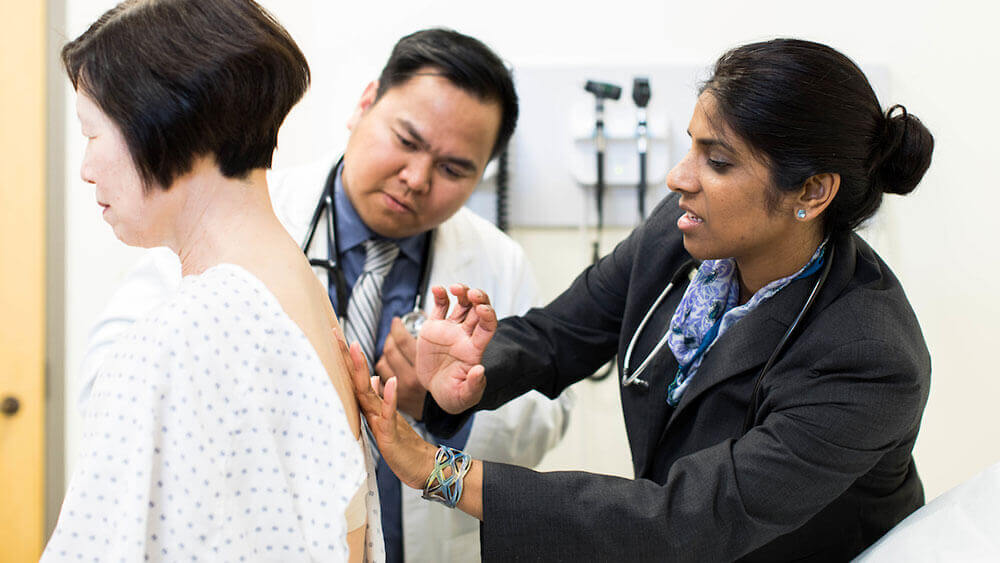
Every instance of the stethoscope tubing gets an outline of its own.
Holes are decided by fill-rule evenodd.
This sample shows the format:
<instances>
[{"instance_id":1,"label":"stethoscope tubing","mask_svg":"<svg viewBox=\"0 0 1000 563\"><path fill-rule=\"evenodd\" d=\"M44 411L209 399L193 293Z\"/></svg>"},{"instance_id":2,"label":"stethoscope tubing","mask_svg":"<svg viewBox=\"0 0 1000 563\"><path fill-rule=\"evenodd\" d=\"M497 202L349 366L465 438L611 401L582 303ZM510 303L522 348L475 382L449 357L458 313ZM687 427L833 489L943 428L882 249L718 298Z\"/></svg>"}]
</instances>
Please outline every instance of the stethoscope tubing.
<instances>
[{"instance_id":1,"label":"stethoscope tubing","mask_svg":"<svg viewBox=\"0 0 1000 563\"><path fill-rule=\"evenodd\" d=\"M329 173L324 188L310 221L306 236L301 246L302 250L307 256L322 216L326 211L328 218L326 225L329 258L308 258L309 265L327 270L328 286L334 286L336 292L338 321L343 323L346 317L347 306L349 298L346 279L339 261L339 252L336 246L337 234L337 218L334 194L337 173L343 162L343 154ZM433 257L434 231L432 230L427 238L421 262L421 272L413 308L413 313L421 313L429 287L429 278Z\"/></svg>"},{"instance_id":2,"label":"stethoscope tubing","mask_svg":"<svg viewBox=\"0 0 1000 563\"><path fill-rule=\"evenodd\" d=\"M805 303L799 313L786 331L756 378L748 405L748 409L745 417L742 434L747 433L752 426L756 409L757 398L762 381L765 375L777 360L781 353L788 344L801 321L812 307L820 291L824 286L830 271L834 259L835 245L831 242L828 247L823 267Z\"/></svg>"},{"instance_id":3,"label":"stethoscope tubing","mask_svg":"<svg viewBox=\"0 0 1000 563\"><path fill-rule=\"evenodd\" d=\"M835 245L831 242L827 249L822 269L812 289L803 306L772 352L754 381L754 386L750 396L742 433L745 434L752 426L756 410L757 399L763 378L777 360L780 355L789 344L799 326L814 304L828 277L834 258ZM658 354L669 338L669 327L653 349L633 372L630 368L631 358L635 345L646 325L656 310L680 280L689 275L692 267L696 263L692 260L685 263L677 271L643 317L631 338L623 360L621 386L628 387L633 385L648 388L650 383L639 376L645 371L654 357Z\"/></svg>"},{"instance_id":4,"label":"stethoscope tubing","mask_svg":"<svg viewBox=\"0 0 1000 563\"><path fill-rule=\"evenodd\" d=\"M676 284L692 271L692 267L697 265L696 261L688 259L677 271L643 317L630 340L623 361L622 378L621 385L626 386L637 385L648 388L650 383L639 378L668 340L669 332L665 332L653 349L640 364L634 372L630 370L631 356L638 339L651 317Z\"/></svg>"}]
</instances>

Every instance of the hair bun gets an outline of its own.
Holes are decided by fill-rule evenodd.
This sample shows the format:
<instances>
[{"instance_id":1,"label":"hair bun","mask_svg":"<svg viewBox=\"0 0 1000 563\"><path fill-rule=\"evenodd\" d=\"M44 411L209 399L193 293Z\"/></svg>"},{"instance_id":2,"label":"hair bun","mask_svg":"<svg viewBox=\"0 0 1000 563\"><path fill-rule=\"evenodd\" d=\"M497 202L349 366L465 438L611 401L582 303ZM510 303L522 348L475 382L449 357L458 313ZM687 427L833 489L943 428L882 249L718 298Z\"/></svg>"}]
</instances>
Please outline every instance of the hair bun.
<instances>
[{"instance_id":1,"label":"hair bun","mask_svg":"<svg viewBox=\"0 0 1000 563\"><path fill-rule=\"evenodd\" d=\"M869 169L874 187L885 193L891 193L903 195L910 193L918 185L930 164L935 140L930 132L916 116L909 114L904 106L897 104L889 108L882 119L884 123L881 136L876 138Z\"/></svg>"}]
</instances>

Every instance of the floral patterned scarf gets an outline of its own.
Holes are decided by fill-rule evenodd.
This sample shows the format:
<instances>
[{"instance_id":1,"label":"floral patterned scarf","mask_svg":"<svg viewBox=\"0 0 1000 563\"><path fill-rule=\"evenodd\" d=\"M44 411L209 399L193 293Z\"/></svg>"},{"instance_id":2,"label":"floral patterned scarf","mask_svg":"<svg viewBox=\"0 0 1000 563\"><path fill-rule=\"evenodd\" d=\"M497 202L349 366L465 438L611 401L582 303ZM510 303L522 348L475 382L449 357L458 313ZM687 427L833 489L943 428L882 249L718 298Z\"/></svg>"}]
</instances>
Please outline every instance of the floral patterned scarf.
<instances>
[{"instance_id":1,"label":"floral patterned scarf","mask_svg":"<svg viewBox=\"0 0 1000 563\"><path fill-rule=\"evenodd\" d=\"M676 406L701 363L705 355L717 339L736 323L794 280L814 274L822 265L827 239L816 250L807 264L795 274L769 283L755 293L747 303L738 306L739 286L737 267L734 259L706 260L701 264L694 278L689 284L670 322L668 344L680 367L667 392L667 402L672 406Z\"/></svg>"}]
</instances>

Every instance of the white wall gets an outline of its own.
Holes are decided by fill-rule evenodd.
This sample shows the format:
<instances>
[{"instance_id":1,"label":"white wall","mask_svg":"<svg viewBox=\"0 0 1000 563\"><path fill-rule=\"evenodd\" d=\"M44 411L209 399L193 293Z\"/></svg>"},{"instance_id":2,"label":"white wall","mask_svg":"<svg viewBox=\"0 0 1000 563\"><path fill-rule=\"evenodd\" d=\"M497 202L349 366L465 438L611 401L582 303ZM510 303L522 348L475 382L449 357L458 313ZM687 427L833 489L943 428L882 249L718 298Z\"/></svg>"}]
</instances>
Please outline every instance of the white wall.
<instances>
[{"instance_id":1,"label":"white wall","mask_svg":"<svg viewBox=\"0 0 1000 563\"><path fill-rule=\"evenodd\" d=\"M797 36L829 43L861 63L886 65L893 97L883 104L903 103L926 123L938 140L934 162L924 182L912 196L889 203L877 245L903 281L922 324L935 363L932 390L916 454L929 499L1000 459L1000 421L995 413L994 398L1000 394L1000 374L990 350L999 333L991 321L999 316L1000 272L996 214L1000 201L995 163L1000 118L995 108L1000 54L993 28L1000 14L993 2L854 1L814 3L795 1L642 2L637 0L554 2L509 0L490 7L465 1L330 2L325 0L273 1L264 2L289 29L309 58L314 74L312 91L290 116L280 138L277 166L303 162L340 146L346 136L344 122L367 81L375 77L397 37L432 24L449 26L482 38L513 64L709 64L725 49L745 42L777 36ZM67 124L66 327L67 397L75 397L75 378L88 326L135 253L116 242L100 218L90 190L76 176L83 145L70 110ZM628 466L622 434L615 422L614 399L586 392L583 402L603 412L595 428L575 427L574 438L549 466L576 461L599 470L616 471ZM563 263L540 259L534 264L550 297L587 262L586 239L573 229L556 231L522 230L514 234L527 245L530 256L563 256ZM97 0L68 0L66 37L75 37L112 2ZM67 405L68 460L73 461L77 420L74 404ZM593 454L586 445L598 443L616 453ZM614 395L613 385L600 390Z\"/></svg>"}]
</instances>

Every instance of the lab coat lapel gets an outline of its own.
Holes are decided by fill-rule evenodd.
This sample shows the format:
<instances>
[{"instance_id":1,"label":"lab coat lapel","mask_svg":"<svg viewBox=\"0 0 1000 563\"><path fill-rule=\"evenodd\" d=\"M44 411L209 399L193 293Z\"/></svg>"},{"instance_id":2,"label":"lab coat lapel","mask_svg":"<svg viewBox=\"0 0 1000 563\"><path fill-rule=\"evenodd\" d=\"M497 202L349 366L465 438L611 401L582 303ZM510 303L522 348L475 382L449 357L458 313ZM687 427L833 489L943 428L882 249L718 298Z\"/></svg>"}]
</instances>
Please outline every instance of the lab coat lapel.
<instances>
[{"instance_id":1,"label":"lab coat lapel","mask_svg":"<svg viewBox=\"0 0 1000 563\"><path fill-rule=\"evenodd\" d=\"M323 158L307 165L286 170L269 171L267 177L272 204L276 215L281 223L297 243L301 246L307 235L310 221L324 189L331 170L340 158L340 153L330 153ZM324 213L316 228L316 232L307 254L309 258L328 259L327 227L328 213ZM314 271L325 288L328 282L326 269L314 267Z\"/></svg>"},{"instance_id":2,"label":"lab coat lapel","mask_svg":"<svg viewBox=\"0 0 1000 563\"><path fill-rule=\"evenodd\" d=\"M324 213L317 226L317 231L307 252L307 258L311 258L325 259L329 258L328 250L327 229L327 223L329 220L329 213ZM325 268L313 266L313 269L319 281L326 287L328 286L328 272ZM300 245L305 235L299 241Z\"/></svg>"},{"instance_id":3,"label":"lab coat lapel","mask_svg":"<svg viewBox=\"0 0 1000 563\"><path fill-rule=\"evenodd\" d=\"M308 234L309 222L315 209L300 205L285 216L289 218L286 228L300 246ZM306 255L310 259L316 258L325 260L329 258L328 249L327 225L329 220L329 212L324 212L321 217L316 227L316 231ZM325 268L313 266L317 278L325 288L328 284L328 273ZM316 195L312 204L316 205L320 195ZM300 201L311 201L302 197Z\"/></svg>"},{"instance_id":4,"label":"lab coat lapel","mask_svg":"<svg viewBox=\"0 0 1000 563\"><path fill-rule=\"evenodd\" d=\"M451 284L468 282L469 268L475 256L472 249L477 245L462 244L462 225L456 223L460 221L460 212L437 227L433 242L433 246L431 250L433 262L429 277L429 286L441 285L447 287ZM428 296L424 304L425 310L429 312L433 307L433 298Z\"/></svg>"}]
</instances>

